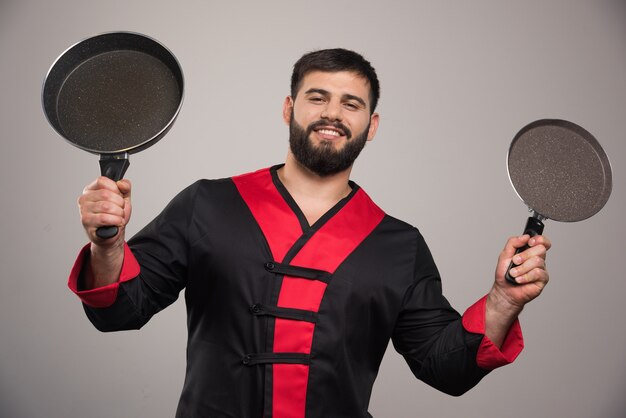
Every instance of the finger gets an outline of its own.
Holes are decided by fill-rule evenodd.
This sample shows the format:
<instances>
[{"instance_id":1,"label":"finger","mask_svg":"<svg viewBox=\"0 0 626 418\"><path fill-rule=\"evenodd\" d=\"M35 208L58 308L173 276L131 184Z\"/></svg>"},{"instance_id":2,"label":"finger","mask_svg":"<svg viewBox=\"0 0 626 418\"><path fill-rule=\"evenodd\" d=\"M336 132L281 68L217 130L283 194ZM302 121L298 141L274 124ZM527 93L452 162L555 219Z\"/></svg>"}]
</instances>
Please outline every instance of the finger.
<instances>
[{"instance_id":1,"label":"finger","mask_svg":"<svg viewBox=\"0 0 626 418\"><path fill-rule=\"evenodd\" d=\"M539 257L545 260L546 256L547 250L543 245L536 245L527 249L513 256L512 260L515 265L520 265L529 260L536 257Z\"/></svg>"},{"instance_id":2,"label":"finger","mask_svg":"<svg viewBox=\"0 0 626 418\"><path fill-rule=\"evenodd\" d=\"M104 176L100 176L93 181L85 187L84 191L105 189L113 192L120 193L119 189L115 181Z\"/></svg>"},{"instance_id":3,"label":"finger","mask_svg":"<svg viewBox=\"0 0 626 418\"><path fill-rule=\"evenodd\" d=\"M533 257L539 256L545 259L547 252L551 246L551 242L548 238L541 235L537 235L529 238L528 244L526 244L530 247L516 255L512 258L513 263L517 265L521 264L525 261Z\"/></svg>"},{"instance_id":4,"label":"finger","mask_svg":"<svg viewBox=\"0 0 626 418\"><path fill-rule=\"evenodd\" d=\"M496 277L503 278L514 255L518 248L524 246L530 237L527 235L517 236L511 237L507 240L504 247L500 253L498 257L498 261L496 269Z\"/></svg>"},{"instance_id":5,"label":"finger","mask_svg":"<svg viewBox=\"0 0 626 418\"><path fill-rule=\"evenodd\" d=\"M91 211L81 213L81 222L90 237L95 237L96 229L103 226L114 226L123 227L126 223L124 215L115 214L103 212L104 213L95 213Z\"/></svg>"},{"instance_id":6,"label":"finger","mask_svg":"<svg viewBox=\"0 0 626 418\"><path fill-rule=\"evenodd\" d=\"M126 211L118 206L107 202L97 202L93 203L89 203L80 207L81 223L87 228L92 228L107 225L124 225L126 222Z\"/></svg>"},{"instance_id":7,"label":"finger","mask_svg":"<svg viewBox=\"0 0 626 418\"><path fill-rule=\"evenodd\" d=\"M104 226L114 226L123 227L125 223L124 217L110 214L106 213L99 213L95 214L89 214L82 218L83 225L88 231L93 232L98 228Z\"/></svg>"},{"instance_id":8,"label":"finger","mask_svg":"<svg viewBox=\"0 0 626 418\"><path fill-rule=\"evenodd\" d=\"M78 204L80 208L81 214L92 209L96 208L95 212L98 213L107 211L106 207L102 208L99 208L93 205L89 205L89 202L101 202L106 201L123 208L126 203L122 194L116 183L112 180L104 176L100 176L84 188L82 195L78 198ZM127 182L122 185L126 190L127 188Z\"/></svg>"},{"instance_id":9,"label":"finger","mask_svg":"<svg viewBox=\"0 0 626 418\"><path fill-rule=\"evenodd\" d=\"M120 195L114 192L107 190L93 190L85 193L79 197L78 202L79 209L81 214L88 213L106 213L108 212L116 214L123 210L127 205L127 201Z\"/></svg>"},{"instance_id":10,"label":"finger","mask_svg":"<svg viewBox=\"0 0 626 418\"><path fill-rule=\"evenodd\" d=\"M549 279L549 274L545 268L535 268L515 278L517 283L522 284L534 283L542 288L548 283Z\"/></svg>"},{"instance_id":11,"label":"finger","mask_svg":"<svg viewBox=\"0 0 626 418\"><path fill-rule=\"evenodd\" d=\"M125 223L128 223L130 219L132 211L131 198L131 191L132 187L131 182L127 179L123 179L117 182L118 187L121 193L125 204L123 208L124 210L124 217Z\"/></svg>"},{"instance_id":12,"label":"finger","mask_svg":"<svg viewBox=\"0 0 626 418\"><path fill-rule=\"evenodd\" d=\"M512 277L518 277L527 273L532 270L537 268L541 269L545 269L546 264L545 263L545 259L539 256L533 256L518 265L514 266L509 272Z\"/></svg>"},{"instance_id":13,"label":"finger","mask_svg":"<svg viewBox=\"0 0 626 418\"><path fill-rule=\"evenodd\" d=\"M119 190L112 191L108 189L98 189L84 192L85 200L88 201L110 201L115 203L121 206L124 204L124 197Z\"/></svg>"},{"instance_id":14,"label":"finger","mask_svg":"<svg viewBox=\"0 0 626 418\"><path fill-rule=\"evenodd\" d=\"M125 210L124 199L121 200L122 204L121 205L115 202L103 200L93 201L89 201L84 204L81 209L83 211L86 213L95 214L106 214L123 217Z\"/></svg>"},{"instance_id":15,"label":"finger","mask_svg":"<svg viewBox=\"0 0 626 418\"><path fill-rule=\"evenodd\" d=\"M130 210L124 199L119 195L107 190L96 190L88 192L78 199L78 203L81 221L85 227L102 226L103 222L112 225L116 225L120 223L119 219L112 219L108 217L121 218L123 222L126 218L125 214ZM105 219L101 218L106 215Z\"/></svg>"},{"instance_id":16,"label":"finger","mask_svg":"<svg viewBox=\"0 0 626 418\"><path fill-rule=\"evenodd\" d=\"M500 260L510 260L518 249L524 246L528 243L530 236L526 234L525 235L510 237L507 241L500 255Z\"/></svg>"},{"instance_id":17,"label":"finger","mask_svg":"<svg viewBox=\"0 0 626 418\"><path fill-rule=\"evenodd\" d=\"M116 183L116 185L119 191L120 191L124 198L130 198L132 186L130 180L126 179L122 179Z\"/></svg>"},{"instance_id":18,"label":"finger","mask_svg":"<svg viewBox=\"0 0 626 418\"><path fill-rule=\"evenodd\" d=\"M546 251L550 249L552 245L550 239L542 235L538 235L529 239L528 245L531 247L539 245L543 245L545 247Z\"/></svg>"}]
</instances>

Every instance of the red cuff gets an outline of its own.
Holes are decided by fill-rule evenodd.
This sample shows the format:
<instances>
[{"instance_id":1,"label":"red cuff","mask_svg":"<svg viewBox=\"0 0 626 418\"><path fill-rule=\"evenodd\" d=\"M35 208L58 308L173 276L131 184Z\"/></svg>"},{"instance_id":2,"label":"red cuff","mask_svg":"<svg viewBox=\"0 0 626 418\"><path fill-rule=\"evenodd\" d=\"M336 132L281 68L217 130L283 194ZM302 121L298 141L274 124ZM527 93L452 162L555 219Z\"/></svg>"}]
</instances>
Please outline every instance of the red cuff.
<instances>
[{"instance_id":1,"label":"red cuff","mask_svg":"<svg viewBox=\"0 0 626 418\"><path fill-rule=\"evenodd\" d=\"M478 366L484 369L491 370L513 362L521 352L524 346L523 337L519 320L516 320L510 328L500 349L486 336L484 336L477 353L477 362ZM485 335L485 322L486 296L467 309L463 316L462 321L464 327L468 332Z\"/></svg>"},{"instance_id":2,"label":"red cuff","mask_svg":"<svg viewBox=\"0 0 626 418\"><path fill-rule=\"evenodd\" d=\"M87 305L97 308L103 308L111 305L116 301L119 285L119 283L133 279L139 275L140 268L138 263L127 244L125 242L124 247L124 259L119 279L117 282L104 286L88 290L79 290L78 285L79 278L81 277L84 263L88 258L90 253L90 244L86 245L80 252L72 268L68 281L68 287Z\"/></svg>"}]
</instances>

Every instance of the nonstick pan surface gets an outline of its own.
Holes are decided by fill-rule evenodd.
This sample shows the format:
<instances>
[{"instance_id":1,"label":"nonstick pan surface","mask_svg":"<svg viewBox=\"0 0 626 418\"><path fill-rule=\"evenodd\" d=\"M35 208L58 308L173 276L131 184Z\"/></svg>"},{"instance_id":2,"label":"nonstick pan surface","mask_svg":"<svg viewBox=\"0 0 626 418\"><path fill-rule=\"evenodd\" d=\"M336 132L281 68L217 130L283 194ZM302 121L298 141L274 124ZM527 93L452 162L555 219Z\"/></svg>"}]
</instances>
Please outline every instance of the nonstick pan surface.
<instances>
[{"instance_id":1,"label":"nonstick pan surface","mask_svg":"<svg viewBox=\"0 0 626 418\"><path fill-rule=\"evenodd\" d=\"M132 153L142 150L159 140L170 127L177 115L182 104L184 84L182 71L174 55L157 41L144 35L128 32L111 32L85 39L66 50L53 64L46 77L42 94L44 111L50 123L58 133L73 145L90 152L100 154L125 152Z\"/></svg>"}]
</instances>

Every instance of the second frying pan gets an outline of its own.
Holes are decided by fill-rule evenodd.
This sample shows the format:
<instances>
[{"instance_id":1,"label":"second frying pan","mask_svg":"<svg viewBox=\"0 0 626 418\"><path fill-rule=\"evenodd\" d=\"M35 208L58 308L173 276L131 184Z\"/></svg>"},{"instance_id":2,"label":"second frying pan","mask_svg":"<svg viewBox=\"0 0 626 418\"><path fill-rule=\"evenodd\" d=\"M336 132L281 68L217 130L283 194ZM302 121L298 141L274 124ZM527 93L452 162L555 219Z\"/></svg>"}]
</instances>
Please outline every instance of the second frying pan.
<instances>
[{"instance_id":1,"label":"second frying pan","mask_svg":"<svg viewBox=\"0 0 626 418\"><path fill-rule=\"evenodd\" d=\"M137 152L154 144L166 134L176 118L182 105L184 86L183 74L180 65L172 53L157 41L144 35L130 32L110 32L86 39L72 46L59 56L50 69L45 79L42 94L42 103L46 117L55 130L71 144L86 151L100 155L101 174L117 181L122 178L129 164L128 154ZM97 235L103 238L110 238L118 233L116 226L98 228Z\"/></svg>"},{"instance_id":2,"label":"second frying pan","mask_svg":"<svg viewBox=\"0 0 626 418\"><path fill-rule=\"evenodd\" d=\"M528 219L524 233L533 236L543 233L544 225L542 221L548 219L565 222L572 222L584 220L596 214L608 201L612 188L612 173L610 163L606 154L598 142L588 131L569 121L554 119L543 119L531 123L520 130L513 140L508 151L507 162L509 178L517 194L534 214ZM511 263L505 277L510 283L515 284L515 280L507 273L514 264ZM526 247L517 250L522 252Z\"/></svg>"}]
</instances>

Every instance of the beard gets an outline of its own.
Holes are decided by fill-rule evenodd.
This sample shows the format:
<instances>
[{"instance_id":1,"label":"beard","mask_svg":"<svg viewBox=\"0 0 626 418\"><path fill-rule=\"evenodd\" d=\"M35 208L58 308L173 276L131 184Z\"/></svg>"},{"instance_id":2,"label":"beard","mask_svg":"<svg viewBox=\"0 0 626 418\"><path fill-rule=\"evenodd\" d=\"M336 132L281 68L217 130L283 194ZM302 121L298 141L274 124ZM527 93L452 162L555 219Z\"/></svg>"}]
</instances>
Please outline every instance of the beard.
<instances>
[{"instance_id":1,"label":"beard","mask_svg":"<svg viewBox=\"0 0 626 418\"><path fill-rule=\"evenodd\" d=\"M292 111L290 126L290 134L289 141L291 151L298 162L307 169L321 177L327 177L341 172L351 167L354 162L366 144L369 128L369 124L362 134L353 138L350 130L339 122L332 122L321 120L311 123L305 130L296 122ZM336 150L332 141L322 141L316 146L309 137L316 128L324 126L332 126L343 131L347 140L343 148Z\"/></svg>"}]
</instances>

